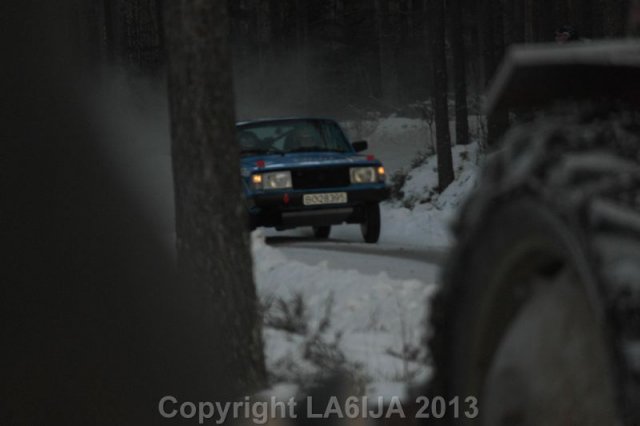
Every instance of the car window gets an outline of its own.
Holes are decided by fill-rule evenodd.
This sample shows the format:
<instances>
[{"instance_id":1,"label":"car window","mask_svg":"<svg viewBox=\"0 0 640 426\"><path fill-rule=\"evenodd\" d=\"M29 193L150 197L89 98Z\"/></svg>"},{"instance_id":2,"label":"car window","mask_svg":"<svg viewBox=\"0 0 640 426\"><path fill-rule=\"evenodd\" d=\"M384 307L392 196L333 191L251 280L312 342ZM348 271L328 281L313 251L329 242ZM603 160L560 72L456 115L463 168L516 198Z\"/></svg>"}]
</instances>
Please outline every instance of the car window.
<instances>
[{"instance_id":1,"label":"car window","mask_svg":"<svg viewBox=\"0 0 640 426\"><path fill-rule=\"evenodd\" d=\"M243 154L269 153L273 151L278 152L304 152L325 151L350 152L351 148L342 131L336 123L324 120L289 120L281 122L275 122L255 123L238 127L237 137Z\"/></svg>"}]
</instances>

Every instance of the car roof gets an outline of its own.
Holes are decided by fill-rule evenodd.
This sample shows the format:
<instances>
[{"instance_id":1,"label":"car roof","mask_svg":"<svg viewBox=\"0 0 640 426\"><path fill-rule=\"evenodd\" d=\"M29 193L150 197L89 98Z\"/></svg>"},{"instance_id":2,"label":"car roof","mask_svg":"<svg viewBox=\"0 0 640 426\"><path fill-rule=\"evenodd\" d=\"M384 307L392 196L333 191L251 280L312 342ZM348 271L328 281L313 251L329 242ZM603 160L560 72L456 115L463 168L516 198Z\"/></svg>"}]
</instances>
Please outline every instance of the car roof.
<instances>
[{"instance_id":1,"label":"car roof","mask_svg":"<svg viewBox=\"0 0 640 426\"><path fill-rule=\"evenodd\" d=\"M253 124L279 123L283 123L295 121L327 121L335 123L338 122L334 119L322 117L285 117L283 118L262 118L249 120L245 120L236 122L236 126L240 127Z\"/></svg>"}]
</instances>

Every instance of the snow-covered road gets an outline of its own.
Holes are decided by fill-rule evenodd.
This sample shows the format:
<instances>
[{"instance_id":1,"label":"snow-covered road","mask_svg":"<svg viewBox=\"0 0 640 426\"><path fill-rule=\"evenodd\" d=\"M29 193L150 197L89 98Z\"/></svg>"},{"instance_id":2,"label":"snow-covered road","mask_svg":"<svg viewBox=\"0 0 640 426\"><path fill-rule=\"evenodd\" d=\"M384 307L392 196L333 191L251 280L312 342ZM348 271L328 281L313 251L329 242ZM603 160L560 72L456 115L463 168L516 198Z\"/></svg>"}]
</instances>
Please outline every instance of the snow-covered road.
<instances>
[{"instance_id":1,"label":"snow-covered road","mask_svg":"<svg viewBox=\"0 0 640 426\"><path fill-rule=\"evenodd\" d=\"M444 249L415 248L388 244L371 245L342 239L330 239L326 241L318 241L310 237L298 236L273 236L267 238L267 244L278 247L288 258L310 265L316 265L325 261L330 269L348 270L353 269L364 275L378 276L383 271L391 278L402 280L416 279L426 283L437 283L440 264L444 260L446 253Z\"/></svg>"}]
</instances>

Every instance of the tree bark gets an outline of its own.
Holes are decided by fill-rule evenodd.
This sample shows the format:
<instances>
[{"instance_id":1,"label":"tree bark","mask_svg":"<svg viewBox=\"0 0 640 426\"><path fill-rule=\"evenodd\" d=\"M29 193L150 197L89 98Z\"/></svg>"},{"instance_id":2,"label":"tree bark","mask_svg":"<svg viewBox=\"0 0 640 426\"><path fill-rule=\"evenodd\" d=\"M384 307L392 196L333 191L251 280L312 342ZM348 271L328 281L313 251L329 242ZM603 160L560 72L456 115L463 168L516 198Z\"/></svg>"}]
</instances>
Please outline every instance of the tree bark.
<instances>
[{"instance_id":1,"label":"tree bark","mask_svg":"<svg viewBox=\"0 0 640 426\"><path fill-rule=\"evenodd\" d=\"M193 419L163 419L157 407L162 397L172 395L181 401L221 401L243 395L259 368L239 364L259 353L250 344L240 350L236 342L250 333L246 318L254 314L248 282L248 253L235 251L237 238L247 244L240 231L214 262L226 262L243 281L221 283L245 285L219 296L221 287L212 290L211 281L182 280L176 273L172 253L167 250L150 216L148 201L135 198L132 189L147 172L120 167L131 160L122 150L131 131L121 112L101 116L105 101L115 101L97 88L99 81L77 51L78 28L69 21L72 11L68 0L0 3L7 36L0 39L1 50L13 59L12 66L0 69L0 90L4 95L0 117L4 139L0 147L3 244L12 249L3 253L0 299L2 355L0 397L0 425L148 425L193 423ZM204 238L193 242L194 262L201 262L204 256L196 250L212 235L202 227ZM206 33L217 26L207 20L205 27L193 25L187 28ZM198 44L179 44L178 58L189 56L179 50L197 48ZM187 96L177 110L183 112L194 105ZM229 235L213 235L210 247ZM191 193L199 193L197 182L189 181ZM193 79L188 96L200 88ZM180 28L181 16L170 15ZM197 175L204 164L192 164ZM220 302L231 304L221 311ZM228 339L234 331L241 335ZM184 70L189 64L178 62Z\"/></svg>"},{"instance_id":2,"label":"tree bark","mask_svg":"<svg viewBox=\"0 0 640 426\"><path fill-rule=\"evenodd\" d=\"M395 41L397 34L391 26L391 22L389 0L375 0L375 12L376 26L378 45L378 57L380 72L380 86L382 90L382 98L393 105L397 104L398 96L398 82L397 59L396 55L397 45Z\"/></svg>"},{"instance_id":3,"label":"tree bark","mask_svg":"<svg viewBox=\"0 0 640 426\"><path fill-rule=\"evenodd\" d=\"M447 76L447 67L445 45L445 18L444 0L429 0L429 5L431 33L431 45L433 64L432 68L434 85L432 92L432 101L434 106L436 127L438 175L439 190L443 192L454 179L454 173L453 169L448 115Z\"/></svg>"},{"instance_id":4,"label":"tree bark","mask_svg":"<svg viewBox=\"0 0 640 426\"><path fill-rule=\"evenodd\" d=\"M636 37L640 36L640 0L631 0L629 7L629 11L627 21L627 35L631 37Z\"/></svg>"},{"instance_id":5,"label":"tree bark","mask_svg":"<svg viewBox=\"0 0 640 426\"><path fill-rule=\"evenodd\" d=\"M247 216L241 197L242 190L239 172L239 152L235 143L234 108L230 54L227 38L227 15L225 3L199 0L175 0L166 3L166 34L168 45L168 67L174 181L176 209L177 256L179 269L192 281L208 290L214 315L221 331L220 352L221 364L231 377L237 377L237 383L225 383L231 393L245 394L264 383L265 375L260 326L257 311L257 297L252 275L252 262L246 221L238 219Z\"/></svg>"},{"instance_id":6,"label":"tree bark","mask_svg":"<svg viewBox=\"0 0 640 426\"><path fill-rule=\"evenodd\" d=\"M465 50L463 34L462 21L461 0L450 0L448 9L450 18L450 30L449 32L451 43L454 76L455 98L456 138L456 144L464 145L469 143L469 134L468 115L466 69Z\"/></svg>"},{"instance_id":7,"label":"tree bark","mask_svg":"<svg viewBox=\"0 0 640 426\"><path fill-rule=\"evenodd\" d=\"M510 42L514 44L520 44L525 42L525 16L526 0L514 0L511 7L512 15L511 34L511 38Z\"/></svg>"},{"instance_id":8,"label":"tree bark","mask_svg":"<svg viewBox=\"0 0 640 426\"><path fill-rule=\"evenodd\" d=\"M378 43L378 59L380 66L380 87L382 91L382 97L384 101L396 106L398 99L398 59L396 54L398 46L396 41L398 36L397 29L392 28L391 13L389 6L389 0L375 0L375 10L376 28Z\"/></svg>"},{"instance_id":9,"label":"tree bark","mask_svg":"<svg viewBox=\"0 0 640 426\"><path fill-rule=\"evenodd\" d=\"M487 88L492 81L495 73L504 50L503 28L503 17L502 8L496 3L500 0L484 0L480 12L480 29L482 44L482 51L484 68L485 84ZM496 144L508 126L508 111L500 111L487 117L487 144L492 145Z\"/></svg>"}]
</instances>

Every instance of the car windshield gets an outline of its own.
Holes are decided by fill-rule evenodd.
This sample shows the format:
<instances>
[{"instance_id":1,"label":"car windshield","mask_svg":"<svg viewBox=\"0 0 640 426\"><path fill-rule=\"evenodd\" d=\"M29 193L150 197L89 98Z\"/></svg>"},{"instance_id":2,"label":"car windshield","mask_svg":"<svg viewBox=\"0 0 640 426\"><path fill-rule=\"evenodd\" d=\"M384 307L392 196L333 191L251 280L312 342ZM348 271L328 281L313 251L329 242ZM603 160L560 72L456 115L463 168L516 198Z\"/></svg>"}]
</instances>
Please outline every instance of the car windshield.
<instances>
[{"instance_id":1,"label":"car windshield","mask_svg":"<svg viewBox=\"0 0 640 426\"><path fill-rule=\"evenodd\" d=\"M351 148L342 131L336 123L326 120L285 120L281 121L272 121L261 123L251 123L237 127L237 139L243 155L270 154L281 154L293 152L351 152Z\"/></svg>"}]
</instances>

